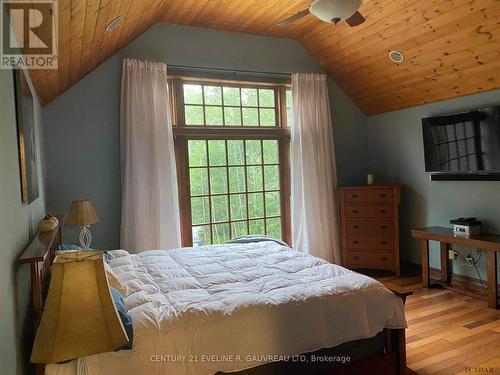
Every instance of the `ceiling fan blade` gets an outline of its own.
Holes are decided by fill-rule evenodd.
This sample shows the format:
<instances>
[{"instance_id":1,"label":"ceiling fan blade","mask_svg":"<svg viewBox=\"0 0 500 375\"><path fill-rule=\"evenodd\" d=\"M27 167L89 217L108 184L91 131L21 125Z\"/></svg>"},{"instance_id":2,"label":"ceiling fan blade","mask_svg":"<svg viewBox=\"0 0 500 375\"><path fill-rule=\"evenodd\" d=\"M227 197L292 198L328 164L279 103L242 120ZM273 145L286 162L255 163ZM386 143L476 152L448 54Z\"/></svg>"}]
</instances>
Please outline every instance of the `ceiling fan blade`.
<instances>
[{"instance_id":1,"label":"ceiling fan blade","mask_svg":"<svg viewBox=\"0 0 500 375\"><path fill-rule=\"evenodd\" d=\"M346 19L346 23L350 26L352 27L357 26L365 22L366 19L357 11L350 17L351 18Z\"/></svg>"},{"instance_id":2,"label":"ceiling fan blade","mask_svg":"<svg viewBox=\"0 0 500 375\"><path fill-rule=\"evenodd\" d=\"M310 13L309 9L304 9L306 10L301 11L294 15L278 23L279 26L284 26L292 23L310 14Z\"/></svg>"}]
</instances>

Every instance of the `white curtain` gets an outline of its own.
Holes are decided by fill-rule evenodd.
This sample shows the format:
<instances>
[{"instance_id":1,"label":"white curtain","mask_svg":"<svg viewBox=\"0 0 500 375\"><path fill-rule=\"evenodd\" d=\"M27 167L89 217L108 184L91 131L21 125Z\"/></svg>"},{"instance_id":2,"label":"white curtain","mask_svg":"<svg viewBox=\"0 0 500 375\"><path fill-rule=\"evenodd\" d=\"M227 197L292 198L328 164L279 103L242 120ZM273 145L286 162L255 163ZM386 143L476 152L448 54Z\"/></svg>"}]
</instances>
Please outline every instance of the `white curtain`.
<instances>
[{"instance_id":1,"label":"white curtain","mask_svg":"<svg viewBox=\"0 0 500 375\"><path fill-rule=\"evenodd\" d=\"M319 257L334 263L341 263L336 202L336 173L331 115L326 79L324 74L301 74L292 75L293 119L291 130L291 157L292 231L293 245L294 249Z\"/></svg>"},{"instance_id":2,"label":"white curtain","mask_svg":"<svg viewBox=\"0 0 500 375\"><path fill-rule=\"evenodd\" d=\"M121 115L120 132L122 203L121 218L121 248L134 252L153 249L167 249L180 247L180 225L177 182L173 135L170 117L166 64L124 59L123 66L121 96Z\"/></svg>"}]
</instances>

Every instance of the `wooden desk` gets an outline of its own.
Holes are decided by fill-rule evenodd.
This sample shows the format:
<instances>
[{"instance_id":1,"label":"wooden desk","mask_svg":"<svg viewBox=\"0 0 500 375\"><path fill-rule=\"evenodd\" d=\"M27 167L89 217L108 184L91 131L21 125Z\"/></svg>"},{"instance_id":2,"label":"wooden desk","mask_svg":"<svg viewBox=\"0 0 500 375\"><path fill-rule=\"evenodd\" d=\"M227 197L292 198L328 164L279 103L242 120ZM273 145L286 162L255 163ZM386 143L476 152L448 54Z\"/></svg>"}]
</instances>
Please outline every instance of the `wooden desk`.
<instances>
[{"instance_id":1,"label":"wooden desk","mask_svg":"<svg viewBox=\"0 0 500 375\"><path fill-rule=\"evenodd\" d=\"M440 241L441 275L441 281L445 283L449 283L449 279L448 254L449 244L456 244L472 248L480 249L485 251L487 255L487 266L488 306L494 308L498 308L497 297L497 262L496 253L500 251L500 235L490 234L483 234L471 236L469 238L454 236L451 228L441 227L426 227L428 228L411 229L412 237L417 238L421 240L422 274L423 287L429 287L430 282L429 273L429 240Z\"/></svg>"}]
</instances>

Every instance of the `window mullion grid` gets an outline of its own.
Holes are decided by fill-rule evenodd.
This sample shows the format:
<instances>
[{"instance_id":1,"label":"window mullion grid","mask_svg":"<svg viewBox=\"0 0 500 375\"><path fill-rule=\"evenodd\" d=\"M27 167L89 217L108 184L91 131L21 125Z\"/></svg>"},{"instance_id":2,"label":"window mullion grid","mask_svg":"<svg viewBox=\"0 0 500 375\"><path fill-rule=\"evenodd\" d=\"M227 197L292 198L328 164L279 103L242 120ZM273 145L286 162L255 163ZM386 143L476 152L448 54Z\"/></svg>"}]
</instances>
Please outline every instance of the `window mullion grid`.
<instances>
[{"instance_id":1,"label":"window mullion grid","mask_svg":"<svg viewBox=\"0 0 500 375\"><path fill-rule=\"evenodd\" d=\"M228 210L229 228L229 239L232 239L231 211L230 200L230 192L229 171L229 164L228 147L228 143L226 139L225 141L226 165L225 167L226 171L226 176L227 182L226 180L227 190L227 206Z\"/></svg>"},{"instance_id":2,"label":"window mullion grid","mask_svg":"<svg viewBox=\"0 0 500 375\"><path fill-rule=\"evenodd\" d=\"M204 95L205 91L205 85L201 85L202 87L202 103L203 121L203 125L207 126L206 125L205 102ZM208 148L208 143L207 146ZM208 158L208 155L207 156ZM208 159L207 160L208 162Z\"/></svg>"},{"instance_id":3,"label":"window mullion grid","mask_svg":"<svg viewBox=\"0 0 500 375\"><path fill-rule=\"evenodd\" d=\"M207 165L208 192L209 208L209 217L210 239L210 243L213 243L213 227L212 222L213 224L212 211L212 204L211 185L211 181L210 164L209 155L208 140L205 140L206 151Z\"/></svg>"},{"instance_id":4,"label":"window mullion grid","mask_svg":"<svg viewBox=\"0 0 500 375\"><path fill-rule=\"evenodd\" d=\"M194 195L191 197L196 198L205 198L210 196L213 197L224 196L228 194L226 193L214 193L212 194L206 194ZM271 189L269 190L261 190L253 191L250 193L255 193L274 192L280 192L280 190L278 189ZM239 192L236 192L230 194L245 194L244 190Z\"/></svg>"},{"instance_id":5,"label":"window mullion grid","mask_svg":"<svg viewBox=\"0 0 500 375\"><path fill-rule=\"evenodd\" d=\"M257 93L257 106L258 120L258 124L259 128L261 126L260 113L260 93L259 89L256 89Z\"/></svg>"},{"instance_id":6,"label":"window mullion grid","mask_svg":"<svg viewBox=\"0 0 500 375\"><path fill-rule=\"evenodd\" d=\"M250 234L249 223L250 220L249 215L249 207L248 190L248 186L247 165L247 161L246 144L246 140L243 140L244 163L244 169L245 187L245 191L246 211L246 216L247 232L248 236Z\"/></svg>"},{"instance_id":7,"label":"window mullion grid","mask_svg":"<svg viewBox=\"0 0 500 375\"><path fill-rule=\"evenodd\" d=\"M239 108L240 110L241 122L240 126L244 127L243 126L243 111L242 94L242 90L240 86L239 88L240 104Z\"/></svg>"},{"instance_id":8,"label":"window mullion grid","mask_svg":"<svg viewBox=\"0 0 500 375\"><path fill-rule=\"evenodd\" d=\"M266 205L265 182L264 165L263 167L264 159L263 140L260 140L261 161L261 166L260 164L262 176L262 187L263 192L262 194L263 202L263 206L264 228L264 232L266 236L268 234L267 227L267 222L266 218L267 216Z\"/></svg>"},{"instance_id":9,"label":"window mullion grid","mask_svg":"<svg viewBox=\"0 0 500 375\"><path fill-rule=\"evenodd\" d=\"M282 127L284 123L283 118L283 113L282 94L281 96L282 90L282 86L279 86L274 88L274 92L275 106L274 110L275 114L275 126ZM286 112L286 99L285 101L285 114Z\"/></svg>"},{"instance_id":10,"label":"window mullion grid","mask_svg":"<svg viewBox=\"0 0 500 375\"><path fill-rule=\"evenodd\" d=\"M248 220L243 219L239 219L231 222L227 221L228 220L224 221L216 222L213 224L220 224L239 223L245 222ZM273 215L272 216L266 217L267 219L281 219L281 216ZM265 218L265 217L257 217L253 219L251 220L264 220ZM194 226L202 226L207 224L198 224Z\"/></svg>"},{"instance_id":11,"label":"window mullion grid","mask_svg":"<svg viewBox=\"0 0 500 375\"><path fill-rule=\"evenodd\" d=\"M233 238L232 237L231 214L230 202L230 198L229 191L230 193L229 184L229 168L228 145L227 140L224 140L225 149L226 163L225 168L226 172L227 200L228 215L229 223L229 239ZM224 98L224 95L223 88L224 87L220 86L221 94L221 100L222 122L222 126L226 126L225 121Z\"/></svg>"},{"instance_id":12,"label":"window mullion grid","mask_svg":"<svg viewBox=\"0 0 500 375\"><path fill-rule=\"evenodd\" d=\"M234 167L244 167L245 165L249 167L257 167L262 165L265 166L275 166L279 164L280 163L259 163L257 164L232 164L229 166ZM206 166L192 166L191 169L201 169L206 168ZM273 140L276 138L271 138L267 139L267 137L265 140ZM243 140L241 139L231 139L234 140ZM255 140L264 140L259 138ZM222 139L225 140L227 139Z\"/></svg>"},{"instance_id":13,"label":"window mullion grid","mask_svg":"<svg viewBox=\"0 0 500 375\"><path fill-rule=\"evenodd\" d=\"M224 126L226 125L225 120L224 100L224 98L223 87L221 86L220 85L221 95L221 102L222 120L222 126ZM226 145L227 147L227 143L226 141ZM226 153L227 155L227 152Z\"/></svg>"}]
</instances>

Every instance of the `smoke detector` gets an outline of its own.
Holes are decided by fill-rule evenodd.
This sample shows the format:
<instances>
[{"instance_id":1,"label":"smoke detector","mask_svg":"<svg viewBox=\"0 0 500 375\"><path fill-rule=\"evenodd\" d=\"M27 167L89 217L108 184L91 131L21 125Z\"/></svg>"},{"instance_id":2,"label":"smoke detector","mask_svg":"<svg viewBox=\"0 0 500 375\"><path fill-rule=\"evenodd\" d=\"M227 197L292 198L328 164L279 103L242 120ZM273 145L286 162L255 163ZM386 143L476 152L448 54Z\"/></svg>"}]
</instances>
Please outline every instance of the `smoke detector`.
<instances>
[{"instance_id":1,"label":"smoke detector","mask_svg":"<svg viewBox=\"0 0 500 375\"><path fill-rule=\"evenodd\" d=\"M402 63L404 60L404 56L402 52L395 50L393 50L389 52L389 59L395 63Z\"/></svg>"}]
</instances>

